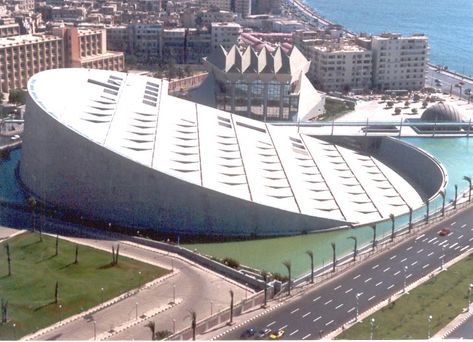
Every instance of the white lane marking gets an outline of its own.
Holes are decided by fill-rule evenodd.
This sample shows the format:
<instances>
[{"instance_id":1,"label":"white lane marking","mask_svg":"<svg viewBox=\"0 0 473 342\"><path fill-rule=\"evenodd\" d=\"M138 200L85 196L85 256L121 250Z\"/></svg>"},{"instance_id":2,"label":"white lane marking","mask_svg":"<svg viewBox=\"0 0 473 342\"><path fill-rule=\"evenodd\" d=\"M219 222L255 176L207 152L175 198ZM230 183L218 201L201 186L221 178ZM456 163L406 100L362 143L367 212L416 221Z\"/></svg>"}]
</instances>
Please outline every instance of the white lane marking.
<instances>
[{"instance_id":1,"label":"white lane marking","mask_svg":"<svg viewBox=\"0 0 473 342\"><path fill-rule=\"evenodd\" d=\"M447 244L442 247L446 247L445 248L449 246L448 242Z\"/></svg>"},{"instance_id":2,"label":"white lane marking","mask_svg":"<svg viewBox=\"0 0 473 342\"><path fill-rule=\"evenodd\" d=\"M433 245L435 245L440 242L437 240L433 242Z\"/></svg>"},{"instance_id":3,"label":"white lane marking","mask_svg":"<svg viewBox=\"0 0 473 342\"><path fill-rule=\"evenodd\" d=\"M390 270L390 267L387 267L387 268L382 271L384 272L388 272L386 271Z\"/></svg>"},{"instance_id":4,"label":"white lane marking","mask_svg":"<svg viewBox=\"0 0 473 342\"><path fill-rule=\"evenodd\" d=\"M401 271L396 271L398 272L394 273L394 276L398 275L400 272Z\"/></svg>"},{"instance_id":5,"label":"white lane marking","mask_svg":"<svg viewBox=\"0 0 473 342\"><path fill-rule=\"evenodd\" d=\"M469 230L473 231L473 227Z\"/></svg>"},{"instance_id":6,"label":"white lane marking","mask_svg":"<svg viewBox=\"0 0 473 342\"><path fill-rule=\"evenodd\" d=\"M291 336L295 334L300 330L298 329L296 329L296 330L289 334L289 336Z\"/></svg>"},{"instance_id":7,"label":"white lane marking","mask_svg":"<svg viewBox=\"0 0 473 342\"><path fill-rule=\"evenodd\" d=\"M361 292L357 294L360 296L364 294L364 293L365 292Z\"/></svg>"},{"instance_id":8,"label":"white lane marking","mask_svg":"<svg viewBox=\"0 0 473 342\"><path fill-rule=\"evenodd\" d=\"M414 246L411 246L407 248L406 251L410 251L413 247Z\"/></svg>"},{"instance_id":9,"label":"white lane marking","mask_svg":"<svg viewBox=\"0 0 473 342\"><path fill-rule=\"evenodd\" d=\"M465 224L464 224L460 227L463 228L467 225Z\"/></svg>"},{"instance_id":10,"label":"white lane marking","mask_svg":"<svg viewBox=\"0 0 473 342\"><path fill-rule=\"evenodd\" d=\"M282 330L286 328L287 328L288 325L285 325L281 327L277 330Z\"/></svg>"},{"instance_id":11,"label":"white lane marking","mask_svg":"<svg viewBox=\"0 0 473 342\"><path fill-rule=\"evenodd\" d=\"M390 285L387 289L389 290L395 286L393 283L392 285Z\"/></svg>"},{"instance_id":12,"label":"white lane marking","mask_svg":"<svg viewBox=\"0 0 473 342\"><path fill-rule=\"evenodd\" d=\"M412 276L412 273L408 275L407 274L406 279Z\"/></svg>"},{"instance_id":13,"label":"white lane marking","mask_svg":"<svg viewBox=\"0 0 473 342\"><path fill-rule=\"evenodd\" d=\"M410 265L413 266L417 264L419 262L417 261L414 262Z\"/></svg>"},{"instance_id":14,"label":"white lane marking","mask_svg":"<svg viewBox=\"0 0 473 342\"><path fill-rule=\"evenodd\" d=\"M422 234L415 239L416 240L417 240L422 238L426 235L424 234Z\"/></svg>"},{"instance_id":15,"label":"white lane marking","mask_svg":"<svg viewBox=\"0 0 473 342\"><path fill-rule=\"evenodd\" d=\"M428 264L425 265L421 268L424 269L428 267L430 265Z\"/></svg>"},{"instance_id":16,"label":"white lane marking","mask_svg":"<svg viewBox=\"0 0 473 342\"><path fill-rule=\"evenodd\" d=\"M376 287L382 284L384 282L382 281L378 282L380 283L375 284L375 288Z\"/></svg>"},{"instance_id":17,"label":"white lane marking","mask_svg":"<svg viewBox=\"0 0 473 342\"><path fill-rule=\"evenodd\" d=\"M333 320L332 320L328 322L324 325L327 326L333 323L335 321Z\"/></svg>"},{"instance_id":18,"label":"white lane marking","mask_svg":"<svg viewBox=\"0 0 473 342\"><path fill-rule=\"evenodd\" d=\"M310 333L308 334L301 339L304 340L310 337L312 335Z\"/></svg>"},{"instance_id":19,"label":"white lane marking","mask_svg":"<svg viewBox=\"0 0 473 342\"><path fill-rule=\"evenodd\" d=\"M458 243L456 243L452 245L448 248L450 249L454 248L457 244L458 246Z\"/></svg>"},{"instance_id":20,"label":"white lane marking","mask_svg":"<svg viewBox=\"0 0 473 342\"><path fill-rule=\"evenodd\" d=\"M335 291L342 287L342 285L340 285L334 288Z\"/></svg>"},{"instance_id":21,"label":"white lane marking","mask_svg":"<svg viewBox=\"0 0 473 342\"><path fill-rule=\"evenodd\" d=\"M469 245L468 245L464 247L459 251L463 252L464 250L469 248Z\"/></svg>"},{"instance_id":22,"label":"white lane marking","mask_svg":"<svg viewBox=\"0 0 473 342\"><path fill-rule=\"evenodd\" d=\"M453 249L455 250L459 250L457 249L461 248L461 245L458 246Z\"/></svg>"},{"instance_id":23,"label":"white lane marking","mask_svg":"<svg viewBox=\"0 0 473 342\"><path fill-rule=\"evenodd\" d=\"M461 239L464 235L462 235L464 234L460 235L457 239Z\"/></svg>"},{"instance_id":24,"label":"white lane marking","mask_svg":"<svg viewBox=\"0 0 473 342\"><path fill-rule=\"evenodd\" d=\"M372 278L371 277L367 279L363 282L366 283L372 280Z\"/></svg>"},{"instance_id":25,"label":"white lane marking","mask_svg":"<svg viewBox=\"0 0 473 342\"><path fill-rule=\"evenodd\" d=\"M275 324L277 322L275 321L274 321L270 323L266 326L269 327Z\"/></svg>"},{"instance_id":26,"label":"white lane marking","mask_svg":"<svg viewBox=\"0 0 473 342\"><path fill-rule=\"evenodd\" d=\"M361 276L361 274L359 274L352 279L355 280Z\"/></svg>"},{"instance_id":27,"label":"white lane marking","mask_svg":"<svg viewBox=\"0 0 473 342\"><path fill-rule=\"evenodd\" d=\"M473 239L473 237L468 240L470 243Z\"/></svg>"},{"instance_id":28,"label":"white lane marking","mask_svg":"<svg viewBox=\"0 0 473 342\"><path fill-rule=\"evenodd\" d=\"M316 297L318 298L313 299L313 302L315 302L321 298L321 296Z\"/></svg>"},{"instance_id":29,"label":"white lane marking","mask_svg":"<svg viewBox=\"0 0 473 342\"><path fill-rule=\"evenodd\" d=\"M455 221L451 223L451 227L452 226L456 224L456 221Z\"/></svg>"},{"instance_id":30,"label":"white lane marking","mask_svg":"<svg viewBox=\"0 0 473 342\"><path fill-rule=\"evenodd\" d=\"M441 244L440 242L438 246L442 246L448 242L446 239L445 242L444 240Z\"/></svg>"},{"instance_id":31,"label":"white lane marking","mask_svg":"<svg viewBox=\"0 0 473 342\"><path fill-rule=\"evenodd\" d=\"M430 243L437 240L439 238L435 237L431 239L427 242Z\"/></svg>"},{"instance_id":32,"label":"white lane marking","mask_svg":"<svg viewBox=\"0 0 473 342\"><path fill-rule=\"evenodd\" d=\"M376 297L375 295L371 297L367 300L370 301Z\"/></svg>"},{"instance_id":33,"label":"white lane marking","mask_svg":"<svg viewBox=\"0 0 473 342\"><path fill-rule=\"evenodd\" d=\"M323 304L326 305L332 302L334 300L331 299L329 300L328 301Z\"/></svg>"},{"instance_id":34,"label":"white lane marking","mask_svg":"<svg viewBox=\"0 0 473 342\"><path fill-rule=\"evenodd\" d=\"M379 267L379 264L377 264L371 268L373 269L373 270Z\"/></svg>"},{"instance_id":35,"label":"white lane marking","mask_svg":"<svg viewBox=\"0 0 473 342\"><path fill-rule=\"evenodd\" d=\"M316 318L312 321L314 322L318 321L322 316L320 316Z\"/></svg>"},{"instance_id":36,"label":"white lane marking","mask_svg":"<svg viewBox=\"0 0 473 342\"><path fill-rule=\"evenodd\" d=\"M338 309L344 305L343 303L335 307L335 309Z\"/></svg>"},{"instance_id":37,"label":"white lane marking","mask_svg":"<svg viewBox=\"0 0 473 342\"><path fill-rule=\"evenodd\" d=\"M401 260L401 263L407 260L407 258L405 258Z\"/></svg>"},{"instance_id":38,"label":"white lane marking","mask_svg":"<svg viewBox=\"0 0 473 342\"><path fill-rule=\"evenodd\" d=\"M352 309L347 310L347 313L349 313L355 310L355 307L350 308Z\"/></svg>"},{"instance_id":39,"label":"white lane marking","mask_svg":"<svg viewBox=\"0 0 473 342\"><path fill-rule=\"evenodd\" d=\"M294 314L295 312L299 311L299 308L296 308L296 309L290 312L290 314Z\"/></svg>"},{"instance_id":40,"label":"white lane marking","mask_svg":"<svg viewBox=\"0 0 473 342\"><path fill-rule=\"evenodd\" d=\"M390 257L390 260L392 260L397 257L397 255L393 255L395 256Z\"/></svg>"},{"instance_id":41,"label":"white lane marking","mask_svg":"<svg viewBox=\"0 0 473 342\"><path fill-rule=\"evenodd\" d=\"M345 294L346 294L352 291L354 289L352 288L348 289L346 292L345 290Z\"/></svg>"},{"instance_id":42,"label":"white lane marking","mask_svg":"<svg viewBox=\"0 0 473 342\"><path fill-rule=\"evenodd\" d=\"M421 249L419 251L418 250L416 254L418 254L424 251L425 250Z\"/></svg>"},{"instance_id":43,"label":"white lane marking","mask_svg":"<svg viewBox=\"0 0 473 342\"><path fill-rule=\"evenodd\" d=\"M311 314L311 312L307 312L306 314L302 315L302 318L304 318Z\"/></svg>"},{"instance_id":44,"label":"white lane marking","mask_svg":"<svg viewBox=\"0 0 473 342\"><path fill-rule=\"evenodd\" d=\"M423 242L427 241L428 237L427 237L423 239L422 242Z\"/></svg>"},{"instance_id":45,"label":"white lane marking","mask_svg":"<svg viewBox=\"0 0 473 342\"><path fill-rule=\"evenodd\" d=\"M432 252L427 255L428 256L430 256L434 254L434 252Z\"/></svg>"}]
</instances>

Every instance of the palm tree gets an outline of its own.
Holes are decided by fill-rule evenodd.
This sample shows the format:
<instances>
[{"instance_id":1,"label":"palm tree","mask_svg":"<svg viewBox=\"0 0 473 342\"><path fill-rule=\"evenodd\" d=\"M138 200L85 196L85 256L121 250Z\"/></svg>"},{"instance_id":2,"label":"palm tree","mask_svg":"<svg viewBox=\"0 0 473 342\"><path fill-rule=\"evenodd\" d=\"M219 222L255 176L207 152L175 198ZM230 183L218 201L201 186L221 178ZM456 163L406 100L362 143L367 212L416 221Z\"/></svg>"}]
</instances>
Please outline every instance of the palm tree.
<instances>
[{"instance_id":1,"label":"palm tree","mask_svg":"<svg viewBox=\"0 0 473 342\"><path fill-rule=\"evenodd\" d=\"M155 323L154 321L150 321L144 326L147 327L151 330L151 340L155 340L155 327L156 329Z\"/></svg>"},{"instance_id":2,"label":"palm tree","mask_svg":"<svg viewBox=\"0 0 473 342\"><path fill-rule=\"evenodd\" d=\"M430 202L429 204L429 199L426 199L426 223L430 222L429 221L429 208Z\"/></svg>"},{"instance_id":3,"label":"palm tree","mask_svg":"<svg viewBox=\"0 0 473 342\"><path fill-rule=\"evenodd\" d=\"M336 244L333 242L331 242L331 245L333 254L332 271L333 272L335 272L336 264Z\"/></svg>"},{"instance_id":4,"label":"palm tree","mask_svg":"<svg viewBox=\"0 0 473 342\"><path fill-rule=\"evenodd\" d=\"M354 246L353 257L353 261L357 260L356 259L357 253L357 238L354 236L349 236L351 237L347 237L347 239L353 239L354 241Z\"/></svg>"},{"instance_id":5,"label":"palm tree","mask_svg":"<svg viewBox=\"0 0 473 342\"><path fill-rule=\"evenodd\" d=\"M292 295L291 294L291 270L292 266L290 261L284 261L283 264L286 268L288 272L288 296Z\"/></svg>"},{"instance_id":6,"label":"palm tree","mask_svg":"<svg viewBox=\"0 0 473 342\"><path fill-rule=\"evenodd\" d=\"M5 247L7 255L8 269L8 276L11 276L11 262L10 247L8 243L6 243Z\"/></svg>"},{"instance_id":7,"label":"palm tree","mask_svg":"<svg viewBox=\"0 0 473 342\"><path fill-rule=\"evenodd\" d=\"M445 214L445 199L446 195L445 191L442 190L438 193L441 195L442 199L442 208L441 212L442 214L442 218Z\"/></svg>"},{"instance_id":8,"label":"palm tree","mask_svg":"<svg viewBox=\"0 0 473 342\"><path fill-rule=\"evenodd\" d=\"M412 207L408 206L409 212L409 221L408 232L410 233L412 229L412 217L413 211Z\"/></svg>"},{"instance_id":9,"label":"palm tree","mask_svg":"<svg viewBox=\"0 0 473 342\"><path fill-rule=\"evenodd\" d=\"M55 288L55 301L56 305L58 303L59 293L59 283L60 282L56 281Z\"/></svg>"},{"instance_id":10,"label":"palm tree","mask_svg":"<svg viewBox=\"0 0 473 342\"><path fill-rule=\"evenodd\" d=\"M233 314L234 298L234 294L233 290L231 290L229 291L231 300L230 303L230 318L229 325L233 324Z\"/></svg>"},{"instance_id":11,"label":"palm tree","mask_svg":"<svg viewBox=\"0 0 473 342\"><path fill-rule=\"evenodd\" d=\"M472 185L472 181L471 177L465 176L462 178L469 183L469 193L468 202L471 202L471 195Z\"/></svg>"},{"instance_id":12,"label":"palm tree","mask_svg":"<svg viewBox=\"0 0 473 342\"><path fill-rule=\"evenodd\" d=\"M314 254L312 250L307 250L306 253L309 256L311 264L311 284L315 283L314 282Z\"/></svg>"},{"instance_id":13,"label":"palm tree","mask_svg":"<svg viewBox=\"0 0 473 342\"><path fill-rule=\"evenodd\" d=\"M395 236L395 218L394 214L390 214L389 217L390 218L392 223L391 230L392 231L391 234L391 241L393 241Z\"/></svg>"},{"instance_id":14,"label":"palm tree","mask_svg":"<svg viewBox=\"0 0 473 342\"><path fill-rule=\"evenodd\" d=\"M376 245L376 232L377 228L376 224L372 224L374 225L371 225L371 227L373 230L373 235L372 246L372 250L374 250Z\"/></svg>"}]
</instances>

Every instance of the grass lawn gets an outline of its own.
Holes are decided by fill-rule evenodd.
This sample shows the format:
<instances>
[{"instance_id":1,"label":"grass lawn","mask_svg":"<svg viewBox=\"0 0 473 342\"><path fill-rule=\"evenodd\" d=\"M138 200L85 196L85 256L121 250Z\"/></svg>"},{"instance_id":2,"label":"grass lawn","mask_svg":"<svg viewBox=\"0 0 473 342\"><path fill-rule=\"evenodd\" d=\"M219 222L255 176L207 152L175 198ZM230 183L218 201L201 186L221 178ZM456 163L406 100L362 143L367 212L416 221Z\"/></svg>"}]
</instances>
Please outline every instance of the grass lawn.
<instances>
[{"instance_id":1,"label":"grass lawn","mask_svg":"<svg viewBox=\"0 0 473 342\"><path fill-rule=\"evenodd\" d=\"M5 242L0 244L0 297L8 301L8 316L9 322L0 326L0 339L15 339L50 325L62 319L88 309L129 290L163 275L170 271L120 256L117 265L111 265L112 254L85 246L79 245L79 263L74 264L75 256L75 244L63 240L59 240L59 255L55 257L55 238L43 235L43 242L39 242L39 233L24 233L8 241L10 246L12 275L8 277L8 267ZM59 281L59 302L54 304L55 285ZM13 322L17 327L13 329Z\"/></svg>"},{"instance_id":2,"label":"grass lawn","mask_svg":"<svg viewBox=\"0 0 473 342\"><path fill-rule=\"evenodd\" d=\"M336 339L370 339L370 324L371 318L375 318L374 339L426 339L429 327L428 320L429 315L432 315L431 330L431 336L444 327L466 307L468 302L468 285L473 282L473 257L470 256L442 272L438 275L374 314L340 334Z\"/></svg>"}]
</instances>

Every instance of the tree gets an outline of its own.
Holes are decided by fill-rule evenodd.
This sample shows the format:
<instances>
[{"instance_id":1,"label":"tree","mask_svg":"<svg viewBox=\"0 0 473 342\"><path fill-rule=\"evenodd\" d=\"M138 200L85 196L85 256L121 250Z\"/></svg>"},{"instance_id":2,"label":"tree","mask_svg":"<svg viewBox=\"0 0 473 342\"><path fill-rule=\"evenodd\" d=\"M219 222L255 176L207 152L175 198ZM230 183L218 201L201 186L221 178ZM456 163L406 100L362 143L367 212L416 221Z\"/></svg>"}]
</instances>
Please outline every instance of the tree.
<instances>
[{"instance_id":1,"label":"tree","mask_svg":"<svg viewBox=\"0 0 473 342\"><path fill-rule=\"evenodd\" d=\"M59 242L58 234L56 235L55 248L55 256L58 256L58 252Z\"/></svg>"},{"instance_id":2,"label":"tree","mask_svg":"<svg viewBox=\"0 0 473 342\"><path fill-rule=\"evenodd\" d=\"M292 295L291 294L291 272L292 266L290 261L284 261L282 264L285 266L288 272L288 296Z\"/></svg>"},{"instance_id":3,"label":"tree","mask_svg":"<svg viewBox=\"0 0 473 342\"><path fill-rule=\"evenodd\" d=\"M425 202L426 206L426 222L429 222L429 199L427 198Z\"/></svg>"},{"instance_id":4,"label":"tree","mask_svg":"<svg viewBox=\"0 0 473 342\"><path fill-rule=\"evenodd\" d=\"M392 229L391 234L391 241L393 241L395 236L395 218L394 214L390 214L389 217L391 220L392 224L391 231Z\"/></svg>"},{"instance_id":5,"label":"tree","mask_svg":"<svg viewBox=\"0 0 473 342\"><path fill-rule=\"evenodd\" d=\"M454 186L455 190L454 205L454 209L456 209L457 205L457 200L458 186L456 183Z\"/></svg>"},{"instance_id":6,"label":"tree","mask_svg":"<svg viewBox=\"0 0 473 342\"><path fill-rule=\"evenodd\" d=\"M264 270L261 272L263 278L264 284L264 300L263 307L266 307L267 305L267 285L269 273Z\"/></svg>"},{"instance_id":7,"label":"tree","mask_svg":"<svg viewBox=\"0 0 473 342\"><path fill-rule=\"evenodd\" d=\"M5 301L2 297L1 301L1 305L0 309L1 313L1 320L0 322L3 324L7 323L8 319L8 302L7 300Z\"/></svg>"},{"instance_id":8,"label":"tree","mask_svg":"<svg viewBox=\"0 0 473 342\"><path fill-rule=\"evenodd\" d=\"M14 89L10 91L9 96L9 101L10 103L19 104L25 104L26 102L26 94L23 90L19 89Z\"/></svg>"},{"instance_id":9,"label":"tree","mask_svg":"<svg viewBox=\"0 0 473 342\"><path fill-rule=\"evenodd\" d=\"M151 333L151 340L155 340L155 322L153 321L148 321L146 325L144 326L150 329Z\"/></svg>"},{"instance_id":10,"label":"tree","mask_svg":"<svg viewBox=\"0 0 473 342\"><path fill-rule=\"evenodd\" d=\"M233 324L233 316L234 300L234 294L233 290L231 290L229 291L231 300L230 301L230 316L229 325Z\"/></svg>"},{"instance_id":11,"label":"tree","mask_svg":"<svg viewBox=\"0 0 473 342\"><path fill-rule=\"evenodd\" d=\"M196 313L195 311L191 311L191 321L192 337L195 342L196 336L196 325L197 327L196 320Z\"/></svg>"},{"instance_id":12,"label":"tree","mask_svg":"<svg viewBox=\"0 0 473 342\"><path fill-rule=\"evenodd\" d=\"M401 114L401 108L397 107L395 109L395 114L397 115Z\"/></svg>"},{"instance_id":13,"label":"tree","mask_svg":"<svg viewBox=\"0 0 473 342\"><path fill-rule=\"evenodd\" d=\"M412 207L408 206L409 212L409 224L408 229L409 233L411 232L412 228L412 217L413 211Z\"/></svg>"},{"instance_id":14,"label":"tree","mask_svg":"<svg viewBox=\"0 0 473 342\"><path fill-rule=\"evenodd\" d=\"M312 250L307 250L306 253L309 256L311 265L311 284L315 283L314 282L314 254Z\"/></svg>"}]
</instances>

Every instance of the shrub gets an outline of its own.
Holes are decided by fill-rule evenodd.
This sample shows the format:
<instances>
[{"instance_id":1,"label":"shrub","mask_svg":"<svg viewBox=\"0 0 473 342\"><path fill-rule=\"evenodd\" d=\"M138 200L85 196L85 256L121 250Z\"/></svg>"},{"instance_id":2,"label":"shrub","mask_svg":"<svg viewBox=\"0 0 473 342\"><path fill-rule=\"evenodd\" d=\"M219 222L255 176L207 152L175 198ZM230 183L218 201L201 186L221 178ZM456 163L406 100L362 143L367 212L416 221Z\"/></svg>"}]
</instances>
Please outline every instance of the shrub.
<instances>
[{"instance_id":1,"label":"shrub","mask_svg":"<svg viewBox=\"0 0 473 342\"><path fill-rule=\"evenodd\" d=\"M234 259L229 257L225 257L222 261L224 264L232 268L237 269L238 269L240 265L239 261L238 261Z\"/></svg>"}]
</instances>

